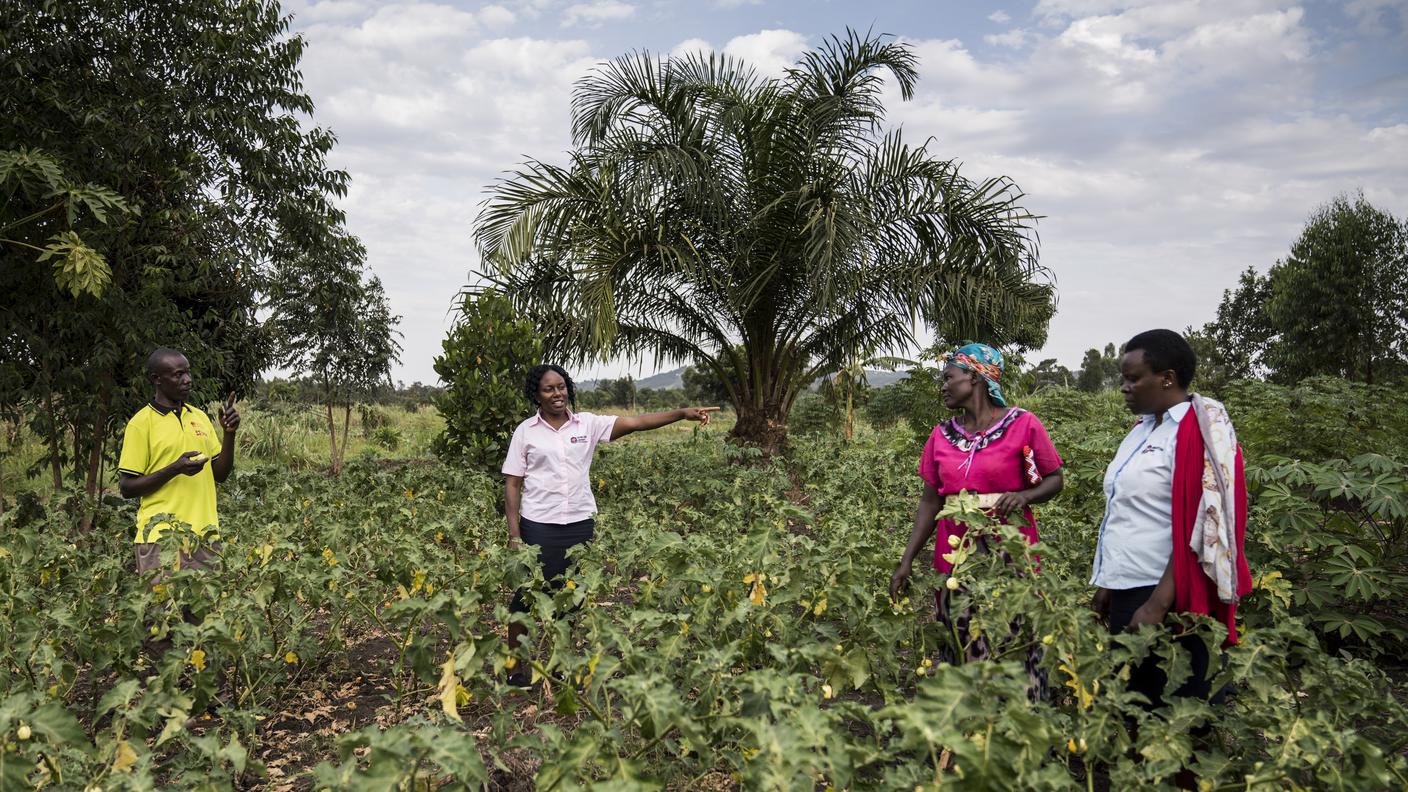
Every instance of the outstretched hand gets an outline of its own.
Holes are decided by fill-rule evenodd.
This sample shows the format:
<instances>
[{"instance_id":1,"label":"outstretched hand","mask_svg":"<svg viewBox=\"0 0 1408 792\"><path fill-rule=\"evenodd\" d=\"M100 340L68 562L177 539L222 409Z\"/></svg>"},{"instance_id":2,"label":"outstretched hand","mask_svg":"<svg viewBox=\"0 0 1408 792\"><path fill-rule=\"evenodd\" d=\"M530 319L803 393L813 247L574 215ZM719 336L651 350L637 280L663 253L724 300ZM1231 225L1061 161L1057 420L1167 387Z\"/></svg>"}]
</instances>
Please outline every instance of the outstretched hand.
<instances>
[{"instance_id":1,"label":"outstretched hand","mask_svg":"<svg viewBox=\"0 0 1408 792\"><path fill-rule=\"evenodd\" d=\"M711 413L719 410L719 407L689 407L684 409L683 419L696 421L703 425L708 425L711 417Z\"/></svg>"}]
</instances>

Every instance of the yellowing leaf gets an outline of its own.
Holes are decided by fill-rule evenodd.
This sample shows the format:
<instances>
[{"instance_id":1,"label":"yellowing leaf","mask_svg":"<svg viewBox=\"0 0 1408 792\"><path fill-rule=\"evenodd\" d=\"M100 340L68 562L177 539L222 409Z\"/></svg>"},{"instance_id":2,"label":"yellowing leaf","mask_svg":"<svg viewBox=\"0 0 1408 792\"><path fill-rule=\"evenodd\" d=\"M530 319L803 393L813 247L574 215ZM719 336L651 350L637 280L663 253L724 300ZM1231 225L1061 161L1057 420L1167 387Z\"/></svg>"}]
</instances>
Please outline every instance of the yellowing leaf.
<instances>
[{"instance_id":1,"label":"yellowing leaf","mask_svg":"<svg viewBox=\"0 0 1408 792\"><path fill-rule=\"evenodd\" d=\"M455 655L453 651L441 667L442 672L437 691L437 696L441 704L442 710L447 717L459 723L464 723L457 708L460 685L455 670Z\"/></svg>"},{"instance_id":2,"label":"yellowing leaf","mask_svg":"<svg viewBox=\"0 0 1408 792\"><path fill-rule=\"evenodd\" d=\"M117 743L115 757L111 769L115 772L127 772L134 766L138 758L136 753L128 741L121 740Z\"/></svg>"},{"instance_id":3,"label":"yellowing leaf","mask_svg":"<svg viewBox=\"0 0 1408 792\"><path fill-rule=\"evenodd\" d=\"M761 580L755 580L753 583L750 599L753 604L760 607L764 605L766 599L767 591Z\"/></svg>"}]
</instances>

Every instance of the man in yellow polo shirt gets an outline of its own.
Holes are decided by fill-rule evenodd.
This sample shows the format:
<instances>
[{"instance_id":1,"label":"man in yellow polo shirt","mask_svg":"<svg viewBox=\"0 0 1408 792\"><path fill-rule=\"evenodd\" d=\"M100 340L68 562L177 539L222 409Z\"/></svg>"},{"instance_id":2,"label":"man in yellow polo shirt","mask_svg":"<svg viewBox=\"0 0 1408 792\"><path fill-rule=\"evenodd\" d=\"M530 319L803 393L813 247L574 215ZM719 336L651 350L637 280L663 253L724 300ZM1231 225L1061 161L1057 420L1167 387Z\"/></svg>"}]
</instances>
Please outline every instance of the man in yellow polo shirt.
<instances>
[{"instance_id":1,"label":"man in yellow polo shirt","mask_svg":"<svg viewBox=\"0 0 1408 792\"><path fill-rule=\"evenodd\" d=\"M193 382L187 358L175 349L155 349L146 364L155 390L154 398L127 422L118 466L120 491L124 497L141 499L137 517L135 545L139 575L161 567L159 538L164 531L184 525L190 527L197 535L218 534L215 485L224 481L234 468L235 438L241 420L231 398L218 412L224 438L217 441L213 424L203 411L187 403ZM199 569L214 560L214 554L201 548L190 554L181 553L180 564Z\"/></svg>"}]
</instances>

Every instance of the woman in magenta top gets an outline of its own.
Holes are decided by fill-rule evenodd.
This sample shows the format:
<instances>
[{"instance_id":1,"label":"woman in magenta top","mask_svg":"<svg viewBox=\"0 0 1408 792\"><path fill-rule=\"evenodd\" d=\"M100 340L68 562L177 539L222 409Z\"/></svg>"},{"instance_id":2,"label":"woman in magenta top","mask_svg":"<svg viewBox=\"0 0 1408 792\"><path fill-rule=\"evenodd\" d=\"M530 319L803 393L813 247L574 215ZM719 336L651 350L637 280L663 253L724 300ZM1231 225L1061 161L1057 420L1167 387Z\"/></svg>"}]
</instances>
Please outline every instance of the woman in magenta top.
<instances>
[{"instance_id":1,"label":"woman in magenta top","mask_svg":"<svg viewBox=\"0 0 1408 792\"><path fill-rule=\"evenodd\" d=\"M916 513L912 533L890 584L891 597L898 597L907 584L913 561L938 528L934 554L934 568L947 575L953 568L941 557L950 550L949 536L963 536L967 526L948 519L935 522L946 496L964 491L997 496L991 511L1004 520L1014 513L1020 513L1019 529L1034 545L1038 539L1031 505L1048 501L1063 489L1062 461L1041 422L1031 412L1008 405L1000 387L1005 365L1000 351L983 344L968 344L946 357L942 385L944 405L960 414L937 425L925 445L917 470L925 485Z\"/></svg>"}]
</instances>

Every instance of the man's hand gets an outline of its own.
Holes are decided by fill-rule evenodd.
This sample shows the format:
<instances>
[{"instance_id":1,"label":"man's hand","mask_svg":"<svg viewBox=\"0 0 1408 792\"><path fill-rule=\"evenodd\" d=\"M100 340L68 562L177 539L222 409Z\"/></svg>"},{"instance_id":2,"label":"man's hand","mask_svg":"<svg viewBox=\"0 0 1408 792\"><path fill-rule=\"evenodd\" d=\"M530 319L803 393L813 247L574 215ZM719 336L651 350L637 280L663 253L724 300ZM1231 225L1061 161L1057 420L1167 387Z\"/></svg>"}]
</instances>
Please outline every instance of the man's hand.
<instances>
[{"instance_id":1,"label":"man's hand","mask_svg":"<svg viewBox=\"0 0 1408 792\"><path fill-rule=\"evenodd\" d=\"M711 413L720 409L719 407L691 407L683 409L683 419L696 421L706 426L710 423Z\"/></svg>"},{"instance_id":2,"label":"man's hand","mask_svg":"<svg viewBox=\"0 0 1408 792\"><path fill-rule=\"evenodd\" d=\"M1024 491L1001 493L991 508L994 515L998 517L1005 517L1014 511L1019 512L1029 504L1028 497Z\"/></svg>"},{"instance_id":3,"label":"man's hand","mask_svg":"<svg viewBox=\"0 0 1408 792\"><path fill-rule=\"evenodd\" d=\"M175 473L190 476L194 476L202 470L209 459L201 451L189 451L182 454L170 467Z\"/></svg>"},{"instance_id":4,"label":"man's hand","mask_svg":"<svg viewBox=\"0 0 1408 792\"><path fill-rule=\"evenodd\" d=\"M235 393L231 390L226 401L220 406L218 414L220 423L225 433L230 434L236 433L240 425L240 416L235 406Z\"/></svg>"}]
</instances>

